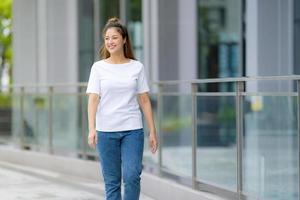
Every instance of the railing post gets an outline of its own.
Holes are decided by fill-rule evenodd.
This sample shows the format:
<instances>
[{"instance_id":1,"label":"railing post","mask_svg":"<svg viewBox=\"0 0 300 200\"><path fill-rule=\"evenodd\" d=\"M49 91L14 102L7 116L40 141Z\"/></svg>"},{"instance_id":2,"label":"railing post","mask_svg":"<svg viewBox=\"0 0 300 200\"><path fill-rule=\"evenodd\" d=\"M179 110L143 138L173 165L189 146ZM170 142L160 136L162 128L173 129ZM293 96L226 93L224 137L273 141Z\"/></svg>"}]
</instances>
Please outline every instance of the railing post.
<instances>
[{"instance_id":1,"label":"railing post","mask_svg":"<svg viewBox=\"0 0 300 200\"><path fill-rule=\"evenodd\" d=\"M297 132L298 138L298 199L300 200L300 80L297 80L297 113L298 117L297 122L298 126L297 128L298 134Z\"/></svg>"},{"instance_id":2,"label":"railing post","mask_svg":"<svg viewBox=\"0 0 300 200\"><path fill-rule=\"evenodd\" d=\"M25 124L24 107L24 97L25 89L23 85L20 89L21 90L20 93L21 93L20 100L20 108L21 122L21 126L20 141L20 145L21 149L24 149L25 145L25 127L24 129Z\"/></svg>"},{"instance_id":3,"label":"railing post","mask_svg":"<svg viewBox=\"0 0 300 200\"><path fill-rule=\"evenodd\" d=\"M197 83L191 83L192 101L192 186L195 190L197 187L197 95L198 87Z\"/></svg>"},{"instance_id":4,"label":"railing post","mask_svg":"<svg viewBox=\"0 0 300 200\"><path fill-rule=\"evenodd\" d=\"M243 81L238 81L236 87L236 127L237 135L236 133L237 149L237 191L238 199L240 200L242 199L243 181L243 155L242 157L243 151L243 103L242 92L244 92L244 85L245 85Z\"/></svg>"},{"instance_id":5,"label":"railing post","mask_svg":"<svg viewBox=\"0 0 300 200\"><path fill-rule=\"evenodd\" d=\"M162 126L161 121L162 121L163 103L162 94L163 90L163 86L162 84L158 84L157 104L157 109L158 127L158 142L159 140L158 149L158 161L159 173L162 174L162 147L163 143Z\"/></svg>"},{"instance_id":6,"label":"railing post","mask_svg":"<svg viewBox=\"0 0 300 200\"><path fill-rule=\"evenodd\" d=\"M49 98L49 109L48 116L49 120L48 129L49 133L48 131L48 150L49 154L53 154L53 86L49 86L48 90Z\"/></svg>"},{"instance_id":7,"label":"railing post","mask_svg":"<svg viewBox=\"0 0 300 200\"><path fill-rule=\"evenodd\" d=\"M35 133L34 136L34 142L36 147L35 147L38 152L40 150L39 141L39 134L40 134L38 129L39 121L39 112L37 108L37 103L35 102L38 97L38 89L36 86L35 94L33 95L34 103L34 129L33 129Z\"/></svg>"},{"instance_id":8,"label":"railing post","mask_svg":"<svg viewBox=\"0 0 300 200\"><path fill-rule=\"evenodd\" d=\"M86 122L86 116L84 100L85 96L82 95L86 94L84 92L83 86L80 86L80 95L79 93L80 98L81 112L83 112L79 115L81 115L81 123L82 139L82 148L83 152L82 153L82 157L83 159L87 159L87 140L86 133L87 129Z\"/></svg>"}]
</instances>

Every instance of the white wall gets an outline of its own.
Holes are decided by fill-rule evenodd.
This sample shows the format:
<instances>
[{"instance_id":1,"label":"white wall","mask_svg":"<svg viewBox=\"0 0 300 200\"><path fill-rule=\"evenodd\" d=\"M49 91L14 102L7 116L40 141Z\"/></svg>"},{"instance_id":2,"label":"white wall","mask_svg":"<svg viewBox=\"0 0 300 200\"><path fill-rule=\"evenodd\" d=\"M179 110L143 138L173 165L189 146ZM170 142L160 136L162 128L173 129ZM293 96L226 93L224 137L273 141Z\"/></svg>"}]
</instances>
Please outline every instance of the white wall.
<instances>
[{"instance_id":1,"label":"white wall","mask_svg":"<svg viewBox=\"0 0 300 200\"><path fill-rule=\"evenodd\" d=\"M246 5L246 76L268 76L287 75L291 75L294 73L293 62L293 15L292 6L293 0L247 0ZM274 82L271 84L264 84L259 87L270 91L275 90L275 91L292 88L292 85L286 82Z\"/></svg>"},{"instance_id":2,"label":"white wall","mask_svg":"<svg viewBox=\"0 0 300 200\"><path fill-rule=\"evenodd\" d=\"M178 79L184 80L197 79L197 47L198 49L197 40L197 0L187 0L183 1L179 0L178 3L179 4L178 9L178 39L174 42L178 44L178 59L179 75Z\"/></svg>"},{"instance_id":3,"label":"white wall","mask_svg":"<svg viewBox=\"0 0 300 200\"><path fill-rule=\"evenodd\" d=\"M13 4L13 31L14 36L13 39L14 61L13 75L15 84L42 83L56 83L77 82L78 78L77 55L77 10L76 1L70 0L53 0L49 1L45 0L15 0Z\"/></svg>"},{"instance_id":4,"label":"white wall","mask_svg":"<svg viewBox=\"0 0 300 200\"><path fill-rule=\"evenodd\" d=\"M19 0L15 0L13 4L13 49L14 55L13 61L14 65L13 70L13 80L15 84L27 83L34 82L38 82L37 54L37 34L36 25L37 21L36 12L36 0L29 0L25 1Z\"/></svg>"}]
</instances>

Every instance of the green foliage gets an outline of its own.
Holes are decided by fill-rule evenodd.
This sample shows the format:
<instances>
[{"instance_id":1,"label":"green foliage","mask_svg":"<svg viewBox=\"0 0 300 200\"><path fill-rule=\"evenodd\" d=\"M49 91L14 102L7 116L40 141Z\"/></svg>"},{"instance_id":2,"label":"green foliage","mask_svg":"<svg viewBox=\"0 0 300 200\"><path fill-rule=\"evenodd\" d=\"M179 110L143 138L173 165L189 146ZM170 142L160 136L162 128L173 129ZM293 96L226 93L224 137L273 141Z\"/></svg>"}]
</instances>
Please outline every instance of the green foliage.
<instances>
[{"instance_id":1,"label":"green foliage","mask_svg":"<svg viewBox=\"0 0 300 200\"><path fill-rule=\"evenodd\" d=\"M0 108L11 108L11 96L9 95L2 95L4 94L0 95Z\"/></svg>"},{"instance_id":2,"label":"green foliage","mask_svg":"<svg viewBox=\"0 0 300 200\"><path fill-rule=\"evenodd\" d=\"M129 19L131 21L139 21L143 20L140 18L142 18L141 14L142 4L141 6L142 1L140 0L131 0L129 4L130 6L129 11L130 9L129 16L130 14Z\"/></svg>"},{"instance_id":3,"label":"green foliage","mask_svg":"<svg viewBox=\"0 0 300 200\"><path fill-rule=\"evenodd\" d=\"M4 17L4 18L11 19L12 17L12 0L1 0L0 3L0 15Z\"/></svg>"},{"instance_id":4,"label":"green foliage","mask_svg":"<svg viewBox=\"0 0 300 200\"><path fill-rule=\"evenodd\" d=\"M230 122L234 121L236 114L235 107L229 106L225 106L219 111L218 116L219 120L225 122Z\"/></svg>"},{"instance_id":5,"label":"green foliage","mask_svg":"<svg viewBox=\"0 0 300 200\"><path fill-rule=\"evenodd\" d=\"M191 124L191 120L193 120L189 117L184 117L172 116L168 116L170 117L165 117L164 121L163 119L162 130L165 132L174 132L179 129L184 128L186 128L190 126Z\"/></svg>"},{"instance_id":6,"label":"green foliage","mask_svg":"<svg viewBox=\"0 0 300 200\"><path fill-rule=\"evenodd\" d=\"M1 56L0 63L0 75L5 64L8 64L8 66L12 66L12 0L0 0L0 58Z\"/></svg>"},{"instance_id":7,"label":"green foliage","mask_svg":"<svg viewBox=\"0 0 300 200\"><path fill-rule=\"evenodd\" d=\"M44 97L36 97L35 96L34 101L36 108L41 109L45 108L45 103L46 101Z\"/></svg>"}]
</instances>

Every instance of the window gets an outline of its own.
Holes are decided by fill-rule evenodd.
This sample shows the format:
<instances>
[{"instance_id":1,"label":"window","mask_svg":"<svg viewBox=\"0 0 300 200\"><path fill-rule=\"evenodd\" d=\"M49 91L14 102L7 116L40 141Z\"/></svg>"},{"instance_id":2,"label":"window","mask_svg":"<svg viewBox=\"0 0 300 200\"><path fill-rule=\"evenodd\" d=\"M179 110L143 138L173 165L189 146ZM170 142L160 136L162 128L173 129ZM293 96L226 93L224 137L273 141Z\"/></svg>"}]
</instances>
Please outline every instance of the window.
<instances>
[{"instance_id":1,"label":"window","mask_svg":"<svg viewBox=\"0 0 300 200\"><path fill-rule=\"evenodd\" d=\"M242 4L242 0L225 0L221 1L217 0L197 0L198 12L198 78L213 78L234 77L243 76L243 71L242 60L241 41L242 33L241 35ZM209 84L206 88L202 88L203 90L214 91L231 91L233 86L234 85L230 84Z\"/></svg>"},{"instance_id":2,"label":"window","mask_svg":"<svg viewBox=\"0 0 300 200\"><path fill-rule=\"evenodd\" d=\"M87 81L89 76L90 71L90 67L92 64L94 60L94 45L93 24L94 23L93 16L93 0L79 0L78 3L78 39L79 37L78 46L79 51L78 49L79 74L78 72L79 80L80 82Z\"/></svg>"}]
</instances>

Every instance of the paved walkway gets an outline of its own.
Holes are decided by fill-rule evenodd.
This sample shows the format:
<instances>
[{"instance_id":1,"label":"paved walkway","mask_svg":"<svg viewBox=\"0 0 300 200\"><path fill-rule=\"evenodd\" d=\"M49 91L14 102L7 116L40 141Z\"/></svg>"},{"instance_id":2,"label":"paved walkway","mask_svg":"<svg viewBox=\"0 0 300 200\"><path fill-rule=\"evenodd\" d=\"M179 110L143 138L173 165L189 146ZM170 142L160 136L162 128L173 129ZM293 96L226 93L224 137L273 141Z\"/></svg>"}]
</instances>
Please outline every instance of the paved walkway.
<instances>
[{"instance_id":1,"label":"paved walkway","mask_svg":"<svg viewBox=\"0 0 300 200\"><path fill-rule=\"evenodd\" d=\"M104 200L104 187L102 183L75 177L73 177L62 174L57 173L30 167L17 165L0 161L0 194L1 200L71 200ZM141 194L141 200L154 200Z\"/></svg>"}]
</instances>

